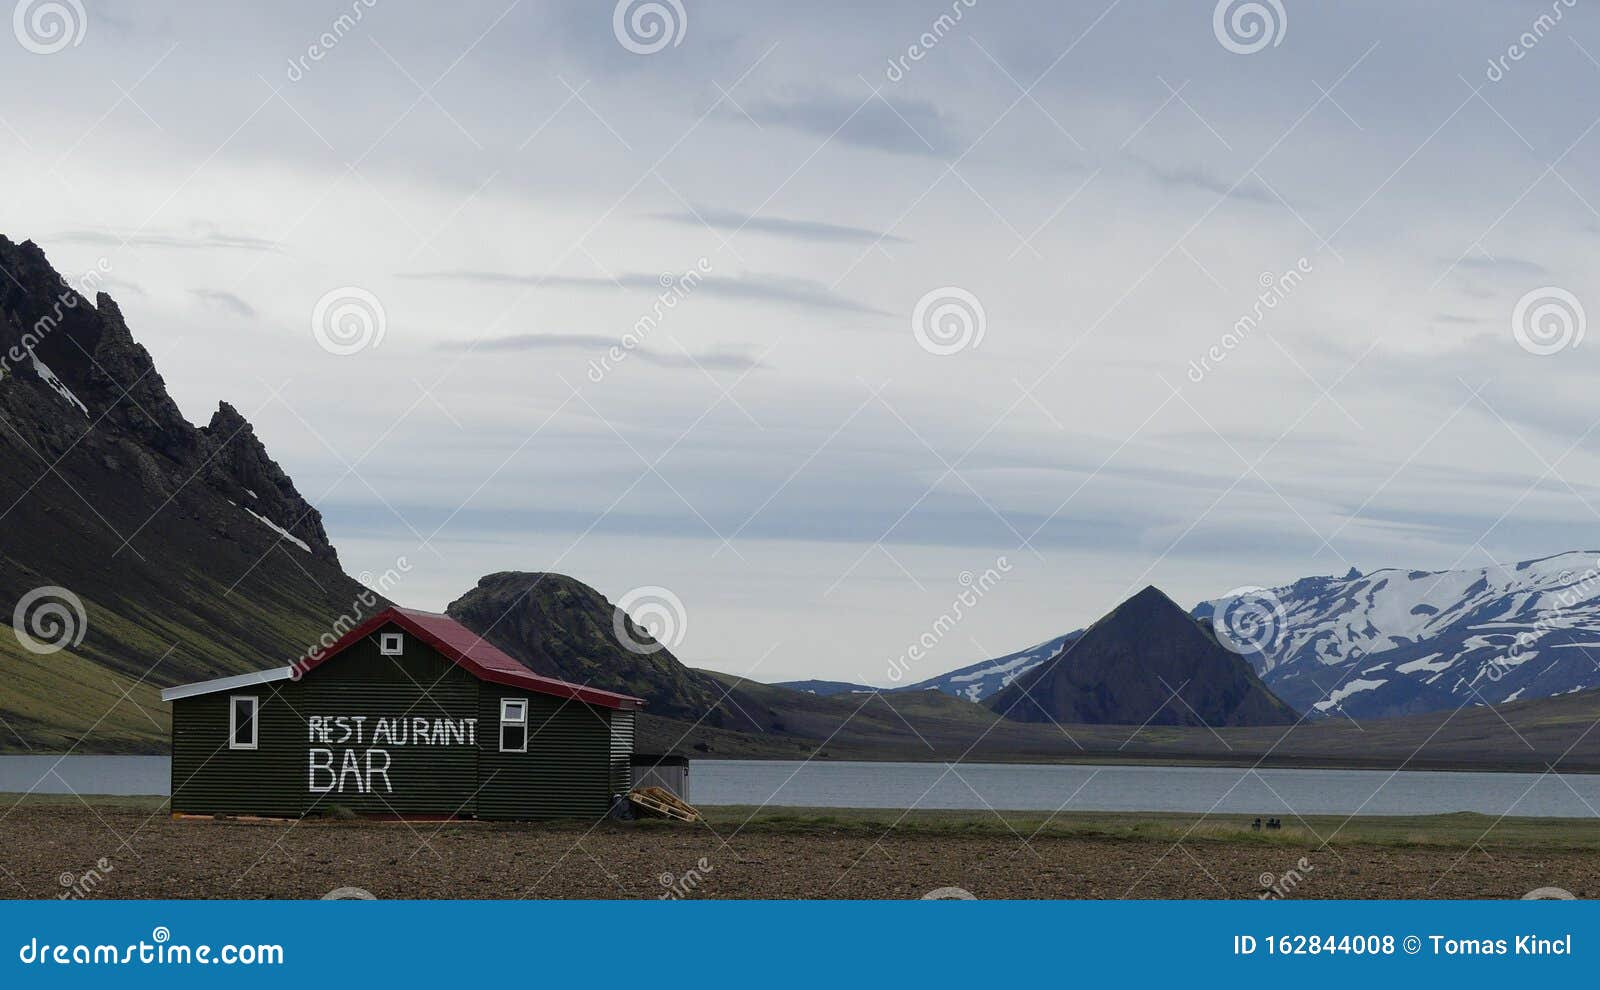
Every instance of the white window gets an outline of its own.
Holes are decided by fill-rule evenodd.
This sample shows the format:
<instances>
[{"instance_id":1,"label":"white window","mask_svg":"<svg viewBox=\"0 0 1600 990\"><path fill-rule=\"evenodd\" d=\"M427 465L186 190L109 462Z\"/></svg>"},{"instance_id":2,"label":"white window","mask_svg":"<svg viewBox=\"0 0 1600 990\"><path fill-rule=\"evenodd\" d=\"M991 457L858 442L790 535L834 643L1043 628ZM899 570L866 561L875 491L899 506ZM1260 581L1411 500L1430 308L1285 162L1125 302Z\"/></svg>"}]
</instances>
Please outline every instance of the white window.
<instances>
[{"instance_id":1,"label":"white window","mask_svg":"<svg viewBox=\"0 0 1600 990\"><path fill-rule=\"evenodd\" d=\"M527 723L528 711L526 699L501 699L500 738L500 752L527 752Z\"/></svg>"},{"instance_id":2,"label":"white window","mask_svg":"<svg viewBox=\"0 0 1600 990\"><path fill-rule=\"evenodd\" d=\"M229 739L229 749L254 750L258 748L259 734L259 696L230 696L229 703L230 718Z\"/></svg>"},{"instance_id":3,"label":"white window","mask_svg":"<svg viewBox=\"0 0 1600 990\"><path fill-rule=\"evenodd\" d=\"M398 632L385 632L380 635L380 653L385 656L398 656L403 654L403 635Z\"/></svg>"}]
</instances>

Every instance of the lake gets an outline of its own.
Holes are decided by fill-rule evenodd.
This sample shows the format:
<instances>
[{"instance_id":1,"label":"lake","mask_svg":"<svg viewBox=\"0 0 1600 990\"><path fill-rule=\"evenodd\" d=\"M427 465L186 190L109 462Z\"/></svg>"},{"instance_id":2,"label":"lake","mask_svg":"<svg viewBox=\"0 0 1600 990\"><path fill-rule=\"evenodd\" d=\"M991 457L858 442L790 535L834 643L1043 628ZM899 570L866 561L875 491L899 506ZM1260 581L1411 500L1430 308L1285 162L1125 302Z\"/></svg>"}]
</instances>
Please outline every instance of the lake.
<instances>
[{"instance_id":1,"label":"lake","mask_svg":"<svg viewBox=\"0 0 1600 990\"><path fill-rule=\"evenodd\" d=\"M1320 814L1410 815L1465 811L1522 817L1600 817L1600 775L1356 770L1124 766L829 762L695 760L691 768L691 800L702 805L767 805L773 807L913 808L977 810L1211 812L1286 816ZM26 756L0 756L0 792L67 794L166 795L171 761L159 756Z\"/></svg>"}]
</instances>

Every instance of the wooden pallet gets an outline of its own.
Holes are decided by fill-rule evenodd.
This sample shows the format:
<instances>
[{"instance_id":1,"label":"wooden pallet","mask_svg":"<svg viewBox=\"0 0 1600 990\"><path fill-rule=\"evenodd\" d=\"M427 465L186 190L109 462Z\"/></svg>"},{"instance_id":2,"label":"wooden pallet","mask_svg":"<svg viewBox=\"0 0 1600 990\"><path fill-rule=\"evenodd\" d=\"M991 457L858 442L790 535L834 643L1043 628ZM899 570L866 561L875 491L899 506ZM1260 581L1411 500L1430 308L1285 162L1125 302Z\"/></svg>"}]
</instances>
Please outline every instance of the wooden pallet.
<instances>
[{"instance_id":1,"label":"wooden pallet","mask_svg":"<svg viewBox=\"0 0 1600 990\"><path fill-rule=\"evenodd\" d=\"M630 791L629 800L634 806L650 814L654 814L690 823L700 821L702 816L695 808L661 787L651 786Z\"/></svg>"}]
</instances>

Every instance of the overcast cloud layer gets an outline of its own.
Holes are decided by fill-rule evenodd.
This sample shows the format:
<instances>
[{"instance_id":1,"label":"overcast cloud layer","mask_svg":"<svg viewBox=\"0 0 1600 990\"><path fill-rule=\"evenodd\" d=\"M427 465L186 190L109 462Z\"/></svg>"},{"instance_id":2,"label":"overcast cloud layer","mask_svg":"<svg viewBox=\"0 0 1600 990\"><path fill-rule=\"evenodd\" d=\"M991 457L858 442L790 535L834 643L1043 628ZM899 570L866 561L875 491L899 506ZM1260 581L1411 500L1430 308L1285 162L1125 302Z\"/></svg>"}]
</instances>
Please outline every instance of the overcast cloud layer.
<instances>
[{"instance_id":1,"label":"overcast cloud layer","mask_svg":"<svg viewBox=\"0 0 1600 990\"><path fill-rule=\"evenodd\" d=\"M1320 3L1286 0L1263 36L1218 34L1210 3L929 3L780 5L682 0L665 40L617 35L610 3L458 3L432 14L400 3L87 3L81 40L49 55L1 45L4 234L36 240L68 275L109 260L111 289L188 416L203 422L219 398L236 404L326 521L353 574L411 560L404 603L439 609L491 570L561 570L616 598L641 585L671 588L688 610L683 659L768 680L811 675L886 684L888 667L951 606L963 577L1008 562L1006 576L911 675L916 679L1074 629L1150 582L1187 604L1238 587L1356 569L1481 566L1597 546L1596 344L1568 299L1599 315L1600 13L1561 2ZM312 330L327 294L365 306L367 346L340 355ZM927 300L956 300L968 324L938 324ZM1568 323L1539 323L1539 300L1554 300Z\"/></svg>"}]
</instances>

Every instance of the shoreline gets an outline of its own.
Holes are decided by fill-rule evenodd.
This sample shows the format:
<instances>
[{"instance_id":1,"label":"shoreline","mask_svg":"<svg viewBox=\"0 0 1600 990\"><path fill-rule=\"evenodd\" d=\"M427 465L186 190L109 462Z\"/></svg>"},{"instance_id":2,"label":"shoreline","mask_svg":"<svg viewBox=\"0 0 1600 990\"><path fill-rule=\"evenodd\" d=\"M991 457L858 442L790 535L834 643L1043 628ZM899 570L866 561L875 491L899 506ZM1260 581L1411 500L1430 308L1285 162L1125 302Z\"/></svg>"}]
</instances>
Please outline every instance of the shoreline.
<instances>
[{"instance_id":1,"label":"shoreline","mask_svg":"<svg viewBox=\"0 0 1600 990\"><path fill-rule=\"evenodd\" d=\"M998 756L986 753L980 759L952 760L901 755L861 756L853 754L835 755L815 755L805 758L687 754L692 763L818 763L921 764L941 766L953 762L963 766L1096 766L1168 768L1172 767L1399 772L1482 773L1554 773L1577 775L1600 775L1600 762L1574 761L1571 765L1552 768L1545 762L1531 758L1526 761L1506 760L1489 763L1453 760L1320 757L1295 754L1260 756L1242 752L1237 758L1224 754L1167 754L1143 752L1128 757L1112 752L1087 752L1080 754ZM170 758L170 752L78 752L62 753L0 751L0 761L8 757L131 757Z\"/></svg>"}]
</instances>

